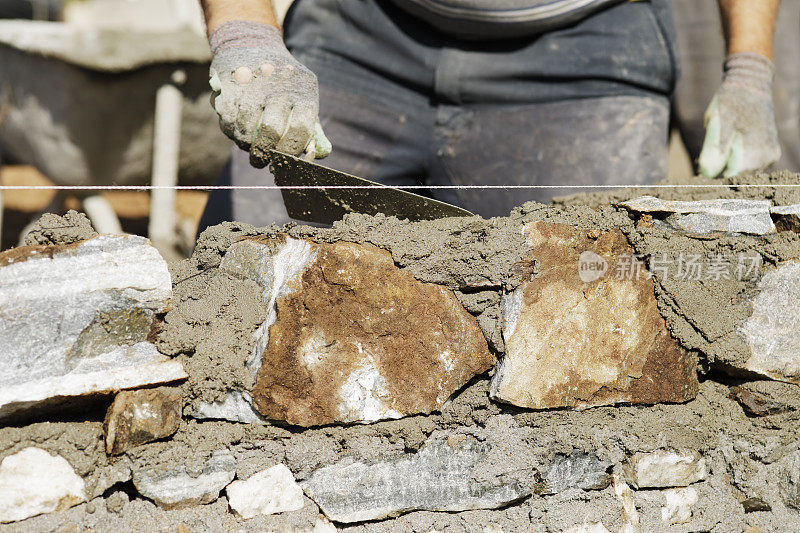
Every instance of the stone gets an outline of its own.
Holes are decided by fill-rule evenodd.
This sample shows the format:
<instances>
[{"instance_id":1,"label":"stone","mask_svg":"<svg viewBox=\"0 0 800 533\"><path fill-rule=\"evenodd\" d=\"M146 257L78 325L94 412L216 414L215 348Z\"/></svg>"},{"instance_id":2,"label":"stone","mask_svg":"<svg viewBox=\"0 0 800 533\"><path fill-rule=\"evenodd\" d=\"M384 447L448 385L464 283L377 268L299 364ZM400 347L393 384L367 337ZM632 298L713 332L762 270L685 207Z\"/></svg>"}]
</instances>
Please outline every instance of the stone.
<instances>
[{"instance_id":1,"label":"stone","mask_svg":"<svg viewBox=\"0 0 800 533\"><path fill-rule=\"evenodd\" d=\"M254 474L244 481L235 481L228 486L226 490L231 509L239 516L244 519L249 519L259 515L267 515L298 510L304 507L303 494L301 487L297 484L291 471L284 464L278 464L272 467Z\"/></svg>"},{"instance_id":2,"label":"stone","mask_svg":"<svg viewBox=\"0 0 800 533\"><path fill-rule=\"evenodd\" d=\"M767 416L784 412L791 410L790 406L773 401L763 394L757 393L738 386L734 386L730 388L729 397L738 402L748 416L757 417Z\"/></svg>"},{"instance_id":3,"label":"stone","mask_svg":"<svg viewBox=\"0 0 800 533\"><path fill-rule=\"evenodd\" d=\"M619 474L616 473L612 475L613 488L615 496L622 506L622 510L620 518L621 524L619 529L619 533L635 533L639 532L640 518L634 499L634 495L632 490Z\"/></svg>"},{"instance_id":4,"label":"stone","mask_svg":"<svg viewBox=\"0 0 800 533\"><path fill-rule=\"evenodd\" d=\"M495 509L526 496L532 492L507 475L499 475L490 480L478 481L474 473L487 469L486 459L490 451L490 445L468 438L460 442L449 444L445 441L435 441L426 445L418 453L371 464L345 459L335 464L317 469L302 485L304 491L320 508L327 517L335 522L351 523L397 516L405 512L416 510L441 511L459 511L481 509Z\"/></svg>"},{"instance_id":5,"label":"stone","mask_svg":"<svg viewBox=\"0 0 800 533\"><path fill-rule=\"evenodd\" d=\"M740 329L740 333L745 339L751 354L745 365L746 370L780 381L800 384L800 334L800 261L785 261L776 267L765 272L757 284L755 297L750 301L752 312Z\"/></svg>"},{"instance_id":6,"label":"stone","mask_svg":"<svg viewBox=\"0 0 800 533\"><path fill-rule=\"evenodd\" d=\"M266 424L267 420L255 409L251 395L245 391L235 390L229 390L222 399L212 402L203 402L196 408L191 411L190 416L199 419L226 420L235 422L261 424Z\"/></svg>"},{"instance_id":7,"label":"stone","mask_svg":"<svg viewBox=\"0 0 800 533\"><path fill-rule=\"evenodd\" d=\"M0 464L0 522L4 523L22 520L41 514L64 510L87 500L83 479L75 473L74 469L63 457L54 456L39 448L29 447L6 457Z\"/></svg>"},{"instance_id":8,"label":"stone","mask_svg":"<svg viewBox=\"0 0 800 533\"><path fill-rule=\"evenodd\" d=\"M322 244L281 235L277 237L245 238L230 246L219 268L235 276L255 281L261 287L263 300L269 309L267 319L257 331L248 368L257 373L251 401L262 417L301 426L356 422L364 423L439 410L455 391L476 375L489 370L495 362L476 320L460 304L452 292L440 286L422 282L396 267L389 253L372 245L341 242ZM218 409L239 418L253 418L236 398Z\"/></svg>"},{"instance_id":9,"label":"stone","mask_svg":"<svg viewBox=\"0 0 800 533\"><path fill-rule=\"evenodd\" d=\"M124 452L133 447L149 442L171 436L177 431L181 421L182 403L182 394L179 388L160 387L152 389L145 389L133 391L123 391L118 394L106 414L104 425L106 453L116 455Z\"/></svg>"},{"instance_id":10,"label":"stone","mask_svg":"<svg viewBox=\"0 0 800 533\"><path fill-rule=\"evenodd\" d=\"M230 484L235 475L236 462L232 454L227 450L218 450L206 461L199 475L188 471L184 464L136 469L133 473L133 483L140 494L152 500L161 507L167 509L179 509L214 502L219 496L220 491Z\"/></svg>"},{"instance_id":11,"label":"stone","mask_svg":"<svg viewBox=\"0 0 800 533\"><path fill-rule=\"evenodd\" d=\"M171 281L166 263L146 239L136 236L103 235L68 245L19 247L0 253L0 306L3 310L3 321L0 327L0 346L4 347L4 371L0 377L0 419L12 416L23 416L32 409L40 410L78 397L104 394L151 384L167 383L187 377L180 363L160 354L148 340L154 326L156 314L167 310L172 292Z\"/></svg>"},{"instance_id":12,"label":"stone","mask_svg":"<svg viewBox=\"0 0 800 533\"><path fill-rule=\"evenodd\" d=\"M650 404L662 402L683 402L693 399L699 391L695 358L672 338L657 307L653 282L620 231L590 232L562 224L536 222L524 228L532 250L516 267L525 281L502 300L503 335L506 352L491 381L490 394L496 400L528 408L584 407L622 403Z\"/></svg>"},{"instance_id":13,"label":"stone","mask_svg":"<svg viewBox=\"0 0 800 533\"><path fill-rule=\"evenodd\" d=\"M766 200L721 199L698 201L668 201L649 196L644 196L619 204L629 211L639 213L659 213L670 214L664 222L676 229L697 234L703 234L715 232L726 232L762 235L776 232L776 228L770 215L771 202Z\"/></svg>"},{"instance_id":14,"label":"stone","mask_svg":"<svg viewBox=\"0 0 800 533\"><path fill-rule=\"evenodd\" d=\"M629 458L622 470L623 480L636 489L683 487L702 480L706 479L706 460L697 452L666 450L658 450L650 453L638 453Z\"/></svg>"},{"instance_id":15,"label":"stone","mask_svg":"<svg viewBox=\"0 0 800 533\"><path fill-rule=\"evenodd\" d=\"M693 506L698 502L698 495L696 490L692 487L678 488L664 490L663 494L665 497L666 503L661 512L662 520L670 525L687 523L691 518Z\"/></svg>"},{"instance_id":16,"label":"stone","mask_svg":"<svg viewBox=\"0 0 800 533\"><path fill-rule=\"evenodd\" d=\"M314 526L313 533L336 533L337 531L336 527L326 518L320 515L315 522Z\"/></svg>"},{"instance_id":17,"label":"stone","mask_svg":"<svg viewBox=\"0 0 800 533\"><path fill-rule=\"evenodd\" d=\"M792 231L796 233L800 233L800 204L795 204L793 205L772 207L771 212L775 221L775 224L778 231Z\"/></svg>"},{"instance_id":18,"label":"stone","mask_svg":"<svg viewBox=\"0 0 800 533\"><path fill-rule=\"evenodd\" d=\"M556 494L572 487L577 487L584 490L600 490L606 488L611 483L611 476L607 471L612 464L609 462L600 460L597 456L575 450L569 455L559 454L555 458L544 475L544 489L541 494Z\"/></svg>"}]
</instances>

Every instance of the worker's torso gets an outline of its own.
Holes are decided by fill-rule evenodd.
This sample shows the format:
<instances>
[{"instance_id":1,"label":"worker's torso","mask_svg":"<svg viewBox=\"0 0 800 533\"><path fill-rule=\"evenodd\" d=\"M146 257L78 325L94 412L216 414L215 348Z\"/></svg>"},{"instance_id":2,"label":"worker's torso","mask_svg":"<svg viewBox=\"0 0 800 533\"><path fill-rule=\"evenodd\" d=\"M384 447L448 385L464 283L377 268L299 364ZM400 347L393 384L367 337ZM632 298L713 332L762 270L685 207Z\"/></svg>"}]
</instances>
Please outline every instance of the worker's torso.
<instances>
[{"instance_id":1,"label":"worker's torso","mask_svg":"<svg viewBox=\"0 0 800 533\"><path fill-rule=\"evenodd\" d=\"M537 34L552 30L577 21L602 8L629 0L392 0L396 5L433 25L443 31L464 38L478 39L493 38L510 38Z\"/></svg>"}]
</instances>

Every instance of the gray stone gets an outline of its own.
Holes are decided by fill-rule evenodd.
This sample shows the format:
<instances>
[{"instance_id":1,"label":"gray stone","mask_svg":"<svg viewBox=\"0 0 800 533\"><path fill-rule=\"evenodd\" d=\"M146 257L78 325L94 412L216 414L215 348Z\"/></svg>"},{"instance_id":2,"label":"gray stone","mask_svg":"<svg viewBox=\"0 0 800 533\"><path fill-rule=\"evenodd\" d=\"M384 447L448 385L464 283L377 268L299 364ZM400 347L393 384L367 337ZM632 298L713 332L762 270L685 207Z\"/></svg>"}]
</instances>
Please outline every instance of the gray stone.
<instances>
[{"instance_id":1,"label":"gray stone","mask_svg":"<svg viewBox=\"0 0 800 533\"><path fill-rule=\"evenodd\" d=\"M577 487L584 490L599 490L608 486L611 482L611 476L607 471L612 463L600 460L597 456L575 450L569 455L560 454L556 456L544 475L544 489L543 494L556 494L572 487Z\"/></svg>"},{"instance_id":2,"label":"gray stone","mask_svg":"<svg viewBox=\"0 0 800 533\"><path fill-rule=\"evenodd\" d=\"M152 500L162 508L171 509L183 508L215 501L219 496L220 491L230 484L235 475L236 462L232 454L227 450L217 450L206 462L198 476L189 471L184 464L137 469L133 473L133 483L140 494Z\"/></svg>"},{"instance_id":3,"label":"gray stone","mask_svg":"<svg viewBox=\"0 0 800 533\"><path fill-rule=\"evenodd\" d=\"M0 253L0 306L4 311L4 319L0 333L0 342L5 348L6 371L0 378L0 419L43 404L51 404L70 397L103 393L150 384L173 381L187 377L180 364L161 355L147 339L153 326L155 314L166 310L171 294L171 281L165 262L147 240L141 237L105 235L70 245L58 246L26 246Z\"/></svg>"},{"instance_id":4,"label":"gray stone","mask_svg":"<svg viewBox=\"0 0 800 533\"><path fill-rule=\"evenodd\" d=\"M800 261L787 261L766 272L756 286L758 292L751 302L752 312L740 330L750 349L751 355L745 364L745 369L776 380L800 384Z\"/></svg>"},{"instance_id":5,"label":"gray stone","mask_svg":"<svg viewBox=\"0 0 800 533\"><path fill-rule=\"evenodd\" d=\"M330 519L336 522L349 523L393 517L412 510L447 511L459 511L479 509L494 509L527 496L531 492L513 480L501 475L488 482L478 482L475 475L488 467L485 463L491 447L468 437L460 442L436 441L424 447L416 454L372 464L344 460L336 464L318 469L301 485L306 493Z\"/></svg>"},{"instance_id":6,"label":"gray stone","mask_svg":"<svg viewBox=\"0 0 800 533\"><path fill-rule=\"evenodd\" d=\"M0 253L0 306L3 310L3 320L0 326L0 346L4 347L4 371L0 377L0 418L19 414L32 408L58 403L71 397L101 394L145 385L169 382L187 377L180 363L161 355L148 340L156 315L168 307L171 294L171 281L166 263L146 239L136 236L104 235L73 244L57 246L25 246Z\"/></svg>"},{"instance_id":7,"label":"gray stone","mask_svg":"<svg viewBox=\"0 0 800 533\"><path fill-rule=\"evenodd\" d=\"M700 201L668 201L649 196L644 196L620 204L630 211L638 213L662 213L669 214L665 221L674 228L692 233L701 234L716 232L730 232L762 235L777 232L770 214L771 202L764 200L721 199Z\"/></svg>"}]
</instances>

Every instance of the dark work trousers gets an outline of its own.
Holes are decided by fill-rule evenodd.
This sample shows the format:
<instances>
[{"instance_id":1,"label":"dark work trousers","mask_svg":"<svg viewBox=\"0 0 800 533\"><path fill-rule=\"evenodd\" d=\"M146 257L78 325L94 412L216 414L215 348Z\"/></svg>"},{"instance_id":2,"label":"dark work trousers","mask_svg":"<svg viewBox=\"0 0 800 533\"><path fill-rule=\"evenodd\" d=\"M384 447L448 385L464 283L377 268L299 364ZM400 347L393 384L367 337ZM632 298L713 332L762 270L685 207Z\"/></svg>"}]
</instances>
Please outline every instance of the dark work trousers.
<instances>
[{"instance_id":1,"label":"dark work trousers","mask_svg":"<svg viewBox=\"0 0 800 533\"><path fill-rule=\"evenodd\" d=\"M376 181L401 187L409 185L566 185L651 183L666 177L666 150L670 96L678 72L668 0L625 3L609 8L569 27L531 38L497 41L465 41L452 38L381 0L298 0L285 21L287 44L297 58L317 74L320 87L320 121L334 148L332 154L318 163ZM199 229L228 219L262 225L289 221L279 191L213 191ZM576 189L431 190L432 197L461 206L485 217L505 215L514 207L530 200L545 202ZM237 149L219 179L218 185L269 185L275 183L268 170L249 167L248 154Z\"/></svg>"}]
</instances>

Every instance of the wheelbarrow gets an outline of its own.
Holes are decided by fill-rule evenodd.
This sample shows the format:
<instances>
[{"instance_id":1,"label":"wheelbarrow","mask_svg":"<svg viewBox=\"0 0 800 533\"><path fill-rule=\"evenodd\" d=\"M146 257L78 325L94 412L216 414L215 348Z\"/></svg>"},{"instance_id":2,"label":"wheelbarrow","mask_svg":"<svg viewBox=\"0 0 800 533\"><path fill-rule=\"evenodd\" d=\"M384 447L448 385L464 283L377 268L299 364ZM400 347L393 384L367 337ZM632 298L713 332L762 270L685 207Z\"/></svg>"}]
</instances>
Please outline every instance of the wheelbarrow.
<instances>
[{"instance_id":1,"label":"wheelbarrow","mask_svg":"<svg viewBox=\"0 0 800 533\"><path fill-rule=\"evenodd\" d=\"M212 184L231 151L231 142L219 131L217 118L209 102L208 72L209 50L205 38L195 30L156 31L86 28L63 23L14 20L0 21L0 142L3 152L20 163L31 164L59 186L157 185L151 196L149 236L160 248L174 245L176 221L174 203L178 176L182 184ZM83 205L98 232L119 232L119 222L107 202L96 193L83 195Z\"/></svg>"}]
</instances>

